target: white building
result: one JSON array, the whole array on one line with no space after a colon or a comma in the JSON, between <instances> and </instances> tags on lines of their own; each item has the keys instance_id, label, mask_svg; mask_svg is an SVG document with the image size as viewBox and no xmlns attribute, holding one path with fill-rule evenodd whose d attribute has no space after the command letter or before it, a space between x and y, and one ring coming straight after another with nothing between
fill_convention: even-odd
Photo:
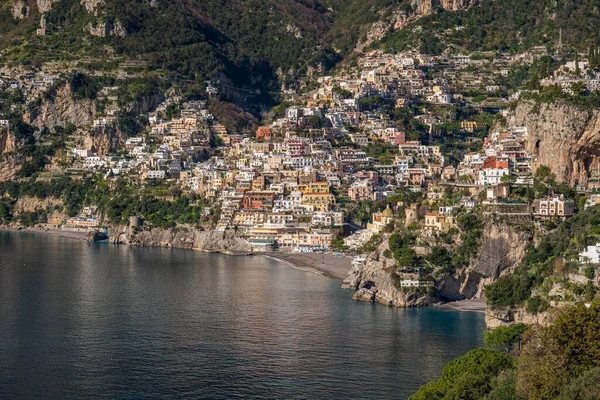
<instances>
[{"instance_id":1,"label":"white building","mask_svg":"<svg viewBox=\"0 0 600 400\"><path fill-rule=\"evenodd\" d=\"M580 263L585 264L600 264L600 242L599 244L588 246L584 251L579 254L579 259Z\"/></svg>"},{"instance_id":2,"label":"white building","mask_svg":"<svg viewBox=\"0 0 600 400\"><path fill-rule=\"evenodd\" d=\"M148 172L148 179L164 179L166 175L166 172L163 170L151 170L149 171Z\"/></svg>"}]
</instances>

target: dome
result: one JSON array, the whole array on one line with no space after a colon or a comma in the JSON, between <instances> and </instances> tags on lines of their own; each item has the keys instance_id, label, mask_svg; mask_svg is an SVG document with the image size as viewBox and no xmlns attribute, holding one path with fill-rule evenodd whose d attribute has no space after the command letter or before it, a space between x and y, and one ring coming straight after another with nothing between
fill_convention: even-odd
<instances>
[{"instance_id":1,"label":"dome","mask_svg":"<svg viewBox=\"0 0 600 400\"><path fill-rule=\"evenodd\" d=\"M386 208L382 213L382 216L385 217L392 217L393 214L391 209L390 208L389 203Z\"/></svg>"}]
</instances>

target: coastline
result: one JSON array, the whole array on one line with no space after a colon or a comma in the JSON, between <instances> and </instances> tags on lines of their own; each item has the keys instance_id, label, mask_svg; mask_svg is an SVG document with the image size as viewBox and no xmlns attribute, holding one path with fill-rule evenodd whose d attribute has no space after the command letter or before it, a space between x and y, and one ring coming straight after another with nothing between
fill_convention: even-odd
<instances>
[{"instance_id":1,"label":"coastline","mask_svg":"<svg viewBox=\"0 0 600 400\"><path fill-rule=\"evenodd\" d=\"M485 313L486 311L486 299L468 299L464 300L455 301L444 303L434 305L434 307L455 311Z\"/></svg>"},{"instance_id":2,"label":"coastline","mask_svg":"<svg viewBox=\"0 0 600 400\"><path fill-rule=\"evenodd\" d=\"M287 264L297 269L326 276L332 279L341 280L345 279L352 267L350 258L336 256L331 254L309 253L266 253L262 255L274 259Z\"/></svg>"},{"instance_id":3,"label":"coastline","mask_svg":"<svg viewBox=\"0 0 600 400\"><path fill-rule=\"evenodd\" d=\"M336 280L341 281L345 279L352 268L352 259L345 257L338 257L332 254L310 253L261 253L239 254L220 251L214 251L222 254L235 257L252 255L261 256L284 263L291 267L302 271L327 277ZM87 232L82 232L64 231L59 229L15 227L5 225L0 227L0 232L20 232L57 237L71 240L88 241L88 236ZM486 299L468 299L431 305L434 307L451 311L486 313ZM198 251L202 250L192 248L191 250Z\"/></svg>"},{"instance_id":4,"label":"coastline","mask_svg":"<svg viewBox=\"0 0 600 400\"><path fill-rule=\"evenodd\" d=\"M254 255L261 255L285 263L294 268L305 271L328 277L332 279L343 280L351 269L351 259L338 257L331 254L309 253L254 253ZM63 238L73 240L78 240L87 241L88 232L81 232L65 231L58 229L23 227L13 227L4 225L0 227L0 231L13 232L20 232L45 235ZM234 256L245 256L252 255L252 253L223 251L214 251L225 255ZM200 251L207 251L192 248L191 250Z\"/></svg>"},{"instance_id":5,"label":"coastline","mask_svg":"<svg viewBox=\"0 0 600 400\"><path fill-rule=\"evenodd\" d=\"M7 226L0 226L0 231L9 232L16 232L38 234L49 236L59 237L72 240L76 240L87 241L88 232L63 231L59 229L39 228L31 228L21 227L15 228Z\"/></svg>"}]
</instances>

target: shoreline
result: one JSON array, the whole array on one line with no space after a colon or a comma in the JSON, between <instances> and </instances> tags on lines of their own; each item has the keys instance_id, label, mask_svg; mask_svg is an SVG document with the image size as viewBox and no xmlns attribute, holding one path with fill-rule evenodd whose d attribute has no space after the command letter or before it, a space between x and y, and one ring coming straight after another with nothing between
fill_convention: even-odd
<instances>
[{"instance_id":1,"label":"shoreline","mask_svg":"<svg viewBox=\"0 0 600 400\"><path fill-rule=\"evenodd\" d=\"M246 256L251 255L260 256L281 262L295 269L340 281L344 280L352 268L352 259L345 257L338 257L332 254L310 253L269 253L237 254L218 251L213 252L231 256ZM0 226L0 231L10 232L38 234L72 240L87 241L87 232L64 231L59 229L14 227L4 226ZM430 306L451 311L486 313L486 303L485 299L468 299L463 300L434 304ZM203 251L201 250L192 248L193 251Z\"/></svg>"},{"instance_id":2,"label":"shoreline","mask_svg":"<svg viewBox=\"0 0 600 400\"><path fill-rule=\"evenodd\" d=\"M344 280L351 268L351 258L346 258L338 257L331 254L309 253L251 253L241 252L239 253L219 250L209 251L192 248L188 250L207 252L210 253L218 253L230 256L248 256L253 255L262 256L282 262L296 269L338 280ZM87 232L64 231L59 229L20 227L5 226L0 226L0 231L10 232L38 234L75 240L87 241Z\"/></svg>"},{"instance_id":3,"label":"shoreline","mask_svg":"<svg viewBox=\"0 0 600 400\"><path fill-rule=\"evenodd\" d=\"M344 257L338 257L332 254L310 253L264 253L263 256L280 261L296 269L317 274L323 276L340 281L344 280L352 268L351 259Z\"/></svg>"},{"instance_id":4,"label":"shoreline","mask_svg":"<svg viewBox=\"0 0 600 400\"><path fill-rule=\"evenodd\" d=\"M448 310L464 312L469 312L486 313L486 299L467 299L465 300L461 300L444 303L434 304L433 307L435 307Z\"/></svg>"},{"instance_id":5,"label":"shoreline","mask_svg":"<svg viewBox=\"0 0 600 400\"><path fill-rule=\"evenodd\" d=\"M41 234L41 235L57 237L73 240L87 241L88 232L64 231L59 229L37 228L30 228L24 227L16 228L4 226L0 226L0 231L22 233Z\"/></svg>"}]
</instances>

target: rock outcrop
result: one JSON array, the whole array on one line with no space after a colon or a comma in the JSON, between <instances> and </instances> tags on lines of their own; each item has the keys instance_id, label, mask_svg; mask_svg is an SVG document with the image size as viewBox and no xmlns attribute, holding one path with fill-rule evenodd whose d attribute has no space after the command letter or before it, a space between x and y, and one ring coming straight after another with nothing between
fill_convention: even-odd
<instances>
[{"instance_id":1,"label":"rock outcrop","mask_svg":"<svg viewBox=\"0 0 600 400\"><path fill-rule=\"evenodd\" d=\"M94 12L97 10L98 6L104 3L104 0L80 0L80 2L85 8L88 12Z\"/></svg>"},{"instance_id":2,"label":"rock outcrop","mask_svg":"<svg viewBox=\"0 0 600 400\"><path fill-rule=\"evenodd\" d=\"M19 170L19 163L16 162L15 157L11 157L10 159L3 159L0 163L0 182L5 181L11 180L15 179Z\"/></svg>"},{"instance_id":3,"label":"rock outcrop","mask_svg":"<svg viewBox=\"0 0 600 400\"><path fill-rule=\"evenodd\" d=\"M388 247L388 243L384 240L379 246L377 250L369 254L366 258L365 264L361 267L354 267L342 284L342 288L351 289L358 289L352 298L361 301L376 302L391 306L402 307L425 306L435 303L435 298L423 292L405 291L398 289L390 273L395 261L390 259L386 259L382 254Z\"/></svg>"},{"instance_id":4,"label":"rock outcrop","mask_svg":"<svg viewBox=\"0 0 600 400\"><path fill-rule=\"evenodd\" d=\"M485 322L488 329L494 329L501 326L507 326L514 323L524 323L528 325L536 324L537 325L547 325L551 323L551 318L552 314L548 312L539 313L534 315L529 313L523 308L506 308L508 309L492 310L488 309L486 312Z\"/></svg>"},{"instance_id":5,"label":"rock outcrop","mask_svg":"<svg viewBox=\"0 0 600 400\"><path fill-rule=\"evenodd\" d=\"M558 181L568 183L572 185L581 184L585 185L592 171L597 171L600 167L600 110L584 109L575 106L560 103L552 104L537 104L532 101L520 101L509 120L510 126L527 126L528 134L526 149L532 156L532 167L534 171L541 165L548 166L556 176Z\"/></svg>"},{"instance_id":6,"label":"rock outcrop","mask_svg":"<svg viewBox=\"0 0 600 400\"><path fill-rule=\"evenodd\" d=\"M508 224L488 222L484 230L484 236L481 249L477 257L470 262L469 266L453 273L440 276L436 282L435 290L427 294L425 290L416 291L398 289L390 272L396 261L383 257L383 253L388 247L387 239L383 241L376 250L367 256L363 266L353 268L343 283L342 288L354 289L358 290L354 296L355 300L372 301L400 307L420 306L443 302L477 298L482 298L484 286L495 281L503 274L512 272L525 254L527 247L532 243L533 237L531 233L520 231Z\"/></svg>"},{"instance_id":7,"label":"rock outcrop","mask_svg":"<svg viewBox=\"0 0 600 400\"><path fill-rule=\"evenodd\" d=\"M125 143L127 137L125 133L113 126L107 126L109 127L97 128L84 137L83 149L89 150L99 155L107 155L116 150Z\"/></svg>"},{"instance_id":8,"label":"rock outcrop","mask_svg":"<svg viewBox=\"0 0 600 400\"><path fill-rule=\"evenodd\" d=\"M100 37L104 37L115 36L124 37L128 34L126 30L120 21L116 21L115 23L106 22L102 22L94 24L90 23L87 27L88 32L93 36Z\"/></svg>"},{"instance_id":9,"label":"rock outcrop","mask_svg":"<svg viewBox=\"0 0 600 400\"><path fill-rule=\"evenodd\" d=\"M11 11L13 18L21 20L25 19L29 15L30 9L30 8L27 3L23 0L19 0L14 3L11 9Z\"/></svg>"},{"instance_id":10,"label":"rock outcrop","mask_svg":"<svg viewBox=\"0 0 600 400\"><path fill-rule=\"evenodd\" d=\"M23 212L33 212L47 209L49 207L63 206L64 202L60 199L50 198L40 199L36 197L20 197L15 204L15 211L17 214Z\"/></svg>"},{"instance_id":11,"label":"rock outcrop","mask_svg":"<svg viewBox=\"0 0 600 400\"><path fill-rule=\"evenodd\" d=\"M38 10L41 13L46 13L50 11L51 11L53 4L57 2L59 0L37 0L37 4Z\"/></svg>"},{"instance_id":12,"label":"rock outcrop","mask_svg":"<svg viewBox=\"0 0 600 400\"><path fill-rule=\"evenodd\" d=\"M480 278L477 287L471 287L470 292L475 294L466 298L475 297L479 298L483 297L483 287L495 281L504 274L512 273L521 260L525 255L528 248L533 242L534 236L532 232L519 229L519 225L512 225L502 222L496 223L488 222L484 230L484 235L482 245L478 255L475 259L471 261L467 270L471 275L471 280L474 274Z\"/></svg>"},{"instance_id":13,"label":"rock outcrop","mask_svg":"<svg viewBox=\"0 0 600 400\"><path fill-rule=\"evenodd\" d=\"M6 129L2 130L1 128L0 131L0 155L4 152L10 152L15 150L15 140L13 135L9 133L10 132Z\"/></svg>"},{"instance_id":14,"label":"rock outcrop","mask_svg":"<svg viewBox=\"0 0 600 400\"><path fill-rule=\"evenodd\" d=\"M433 13L436 7L440 7L447 10L452 11L465 10L480 3L480 0L412 0L408 9L395 10L388 18L382 18L377 22L373 24L367 33L366 40L358 44L356 50L358 52L362 51L373 42L382 38L388 34L401 29L411 23L415 22L421 18Z\"/></svg>"},{"instance_id":15,"label":"rock outcrop","mask_svg":"<svg viewBox=\"0 0 600 400\"><path fill-rule=\"evenodd\" d=\"M147 247L169 247L200 250L205 251L241 253L250 253L252 249L249 243L244 239L238 236L234 231L230 230L222 232L218 231L205 231L196 229L190 226L180 226L175 228L169 229L134 230L129 227L119 226L114 226L109 231L109 239L110 243L136 245Z\"/></svg>"},{"instance_id":16,"label":"rock outcrop","mask_svg":"<svg viewBox=\"0 0 600 400\"><path fill-rule=\"evenodd\" d=\"M72 92L69 85L65 84L62 88L58 89L55 96L51 99L43 103L39 109L32 112L24 114L25 121L41 129L45 127L51 129L57 126L65 126L72 124L77 127L82 127L91 125L96 116L96 106L94 101L89 99L75 100L72 97Z\"/></svg>"}]
</instances>

